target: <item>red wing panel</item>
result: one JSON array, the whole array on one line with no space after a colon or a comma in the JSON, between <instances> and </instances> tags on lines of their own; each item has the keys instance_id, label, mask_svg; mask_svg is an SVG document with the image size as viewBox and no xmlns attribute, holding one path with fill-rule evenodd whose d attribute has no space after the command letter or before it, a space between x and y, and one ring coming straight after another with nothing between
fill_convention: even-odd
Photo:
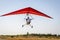
<instances>
[{"instance_id":1,"label":"red wing panel","mask_svg":"<svg viewBox=\"0 0 60 40\"><path fill-rule=\"evenodd\" d=\"M24 9L23 9L12 12L2 15L3 16L15 15L20 14L24 14L28 12L27 10L29 9L26 8Z\"/></svg>"},{"instance_id":2,"label":"red wing panel","mask_svg":"<svg viewBox=\"0 0 60 40\"><path fill-rule=\"evenodd\" d=\"M53 18L41 12L34 9L30 9L30 14L32 14L42 16L49 18Z\"/></svg>"},{"instance_id":3,"label":"red wing panel","mask_svg":"<svg viewBox=\"0 0 60 40\"><path fill-rule=\"evenodd\" d=\"M41 12L34 9L30 7L26 7L28 8L21 9L13 12L11 12L7 14L1 15L4 16L14 15L21 14L26 14L27 13L36 15L43 16L49 18L53 18Z\"/></svg>"}]
</instances>

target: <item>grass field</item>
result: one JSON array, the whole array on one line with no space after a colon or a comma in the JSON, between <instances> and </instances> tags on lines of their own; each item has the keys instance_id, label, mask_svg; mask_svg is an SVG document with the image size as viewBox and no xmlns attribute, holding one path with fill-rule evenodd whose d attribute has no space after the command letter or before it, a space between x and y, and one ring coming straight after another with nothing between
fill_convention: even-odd
<instances>
[{"instance_id":1,"label":"grass field","mask_svg":"<svg viewBox=\"0 0 60 40\"><path fill-rule=\"evenodd\" d=\"M60 35L56 36L58 35L54 35L48 34L49 35L43 34L29 34L25 35L2 35L0 36L0 40L60 40Z\"/></svg>"}]
</instances>

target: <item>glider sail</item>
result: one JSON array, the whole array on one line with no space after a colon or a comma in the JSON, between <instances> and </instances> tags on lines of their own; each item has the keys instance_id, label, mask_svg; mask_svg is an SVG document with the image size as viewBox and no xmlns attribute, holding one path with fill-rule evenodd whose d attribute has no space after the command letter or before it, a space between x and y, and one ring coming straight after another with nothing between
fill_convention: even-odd
<instances>
[{"instance_id":1,"label":"glider sail","mask_svg":"<svg viewBox=\"0 0 60 40\"><path fill-rule=\"evenodd\" d=\"M28 8L24 8L13 12L11 12L0 16L6 16L13 15L22 14L26 14L27 13L36 15L45 17L49 18L53 18L41 12L30 7L26 7Z\"/></svg>"}]
</instances>

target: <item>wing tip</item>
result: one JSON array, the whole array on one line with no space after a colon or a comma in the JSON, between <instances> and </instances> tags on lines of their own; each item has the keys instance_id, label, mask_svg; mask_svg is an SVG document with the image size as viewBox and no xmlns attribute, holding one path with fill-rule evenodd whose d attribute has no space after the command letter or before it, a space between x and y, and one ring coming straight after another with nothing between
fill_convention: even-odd
<instances>
[{"instance_id":1,"label":"wing tip","mask_svg":"<svg viewBox=\"0 0 60 40\"><path fill-rule=\"evenodd\" d=\"M3 17L3 15L0 15L0 17Z\"/></svg>"},{"instance_id":2,"label":"wing tip","mask_svg":"<svg viewBox=\"0 0 60 40\"><path fill-rule=\"evenodd\" d=\"M50 18L53 19L55 18Z\"/></svg>"},{"instance_id":3,"label":"wing tip","mask_svg":"<svg viewBox=\"0 0 60 40\"><path fill-rule=\"evenodd\" d=\"M1 15L0 17L2 17Z\"/></svg>"}]
</instances>

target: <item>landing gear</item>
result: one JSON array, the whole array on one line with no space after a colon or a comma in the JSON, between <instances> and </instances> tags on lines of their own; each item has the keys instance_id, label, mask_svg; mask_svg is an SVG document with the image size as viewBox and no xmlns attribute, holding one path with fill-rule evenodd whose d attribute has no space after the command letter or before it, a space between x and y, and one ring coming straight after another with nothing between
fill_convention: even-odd
<instances>
[{"instance_id":1,"label":"landing gear","mask_svg":"<svg viewBox=\"0 0 60 40\"><path fill-rule=\"evenodd\" d=\"M34 26L29 25L30 26L31 26L32 29L33 27ZM25 25L22 25L23 28Z\"/></svg>"}]
</instances>

